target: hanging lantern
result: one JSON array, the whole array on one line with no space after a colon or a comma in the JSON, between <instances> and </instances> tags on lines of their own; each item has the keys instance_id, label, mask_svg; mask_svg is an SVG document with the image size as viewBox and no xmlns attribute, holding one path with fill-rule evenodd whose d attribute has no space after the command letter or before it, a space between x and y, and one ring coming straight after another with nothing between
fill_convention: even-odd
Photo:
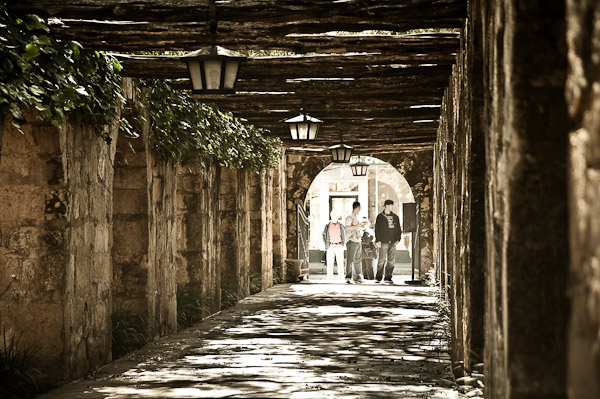
<instances>
[{"instance_id":1,"label":"hanging lantern","mask_svg":"<svg viewBox=\"0 0 600 399\"><path fill-rule=\"evenodd\" d=\"M240 64L246 60L245 56L239 53L212 44L211 46L200 49L181 57L180 60L187 63L188 70L192 84L192 94L231 94L235 93Z\"/></svg>"},{"instance_id":2,"label":"hanging lantern","mask_svg":"<svg viewBox=\"0 0 600 399\"><path fill-rule=\"evenodd\" d=\"M359 160L359 161L355 163L350 165L350 167L352 171L353 176L366 176L367 174L367 169L369 165L366 163Z\"/></svg>"},{"instance_id":3,"label":"hanging lantern","mask_svg":"<svg viewBox=\"0 0 600 399\"><path fill-rule=\"evenodd\" d=\"M320 126L322 121L316 118L310 116L305 113L303 113L295 117L285 120L285 122L289 127L292 140L315 140Z\"/></svg>"},{"instance_id":4,"label":"hanging lantern","mask_svg":"<svg viewBox=\"0 0 600 399\"><path fill-rule=\"evenodd\" d=\"M334 145L328 148L331 151L333 162L340 163L349 163L352 153L353 149L354 148L341 142L342 143Z\"/></svg>"}]
</instances>

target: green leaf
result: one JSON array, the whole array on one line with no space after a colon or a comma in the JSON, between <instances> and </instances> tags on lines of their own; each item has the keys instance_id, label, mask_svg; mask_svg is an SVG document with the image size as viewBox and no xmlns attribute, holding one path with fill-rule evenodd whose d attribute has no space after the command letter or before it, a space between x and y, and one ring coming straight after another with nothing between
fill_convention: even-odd
<instances>
[{"instance_id":1,"label":"green leaf","mask_svg":"<svg viewBox=\"0 0 600 399\"><path fill-rule=\"evenodd\" d=\"M28 61L40 55L40 49L37 45L33 43L28 43L25 48L26 52L22 55L23 58Z\"/></svg>"}]
</instances>

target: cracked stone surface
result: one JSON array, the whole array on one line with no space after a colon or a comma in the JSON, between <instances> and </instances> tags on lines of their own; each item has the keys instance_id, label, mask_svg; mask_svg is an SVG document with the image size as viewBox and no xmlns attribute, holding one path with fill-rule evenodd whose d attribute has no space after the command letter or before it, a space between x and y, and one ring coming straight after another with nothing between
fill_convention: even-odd
<instances>
[{"instance_id":1,"label":"cracked stone surface","mask_svg":"<svg viewBox=\"0 0 600 399\"><path fill-rule=\"evenodd\" d=\"M443 333L437 321L431 288L402 285L384 286L375 284L347 285L339 283L302 283L279 285L243 300L239 304L185 330L154 342L97 370L94 374L41 396L48 399L101 398L125 399L132 398L316 398L458 398L451 375L448 355L443 349Z\"/></svg>"}]
</instances>

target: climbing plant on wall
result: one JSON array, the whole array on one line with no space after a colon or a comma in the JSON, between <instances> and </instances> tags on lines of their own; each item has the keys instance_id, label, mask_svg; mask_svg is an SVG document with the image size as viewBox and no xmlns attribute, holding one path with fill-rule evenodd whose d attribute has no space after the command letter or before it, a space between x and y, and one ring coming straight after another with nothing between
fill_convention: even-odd
<instances>
[{"instance_id":1,"label":"climbing plant on wall","mask_svg":"<svg viewBox=\"0 0 600 399\"><path fill-rule=\"evenodd\" d=\"M35 15L16 17L8 13L3 4L0 4L0 107L11 111L13 125L19 129L24 122L24 108L37 111L35 115L48 121L56 127L64 122L65 114L71 111L81 111L71 113L97 128L100 134L103 128L117 117L117 105L121 98L120 65L116 59L101 52L83 50L81 45L74 41L64 42L50 37L47 22Z\"/></svg>"},{"instance_id":2,"label":"climbing plant on wall","mask_svg":"<svg viewBox=\"0 0 600 399\"><path fill-rule=\"evenodd\" d=\"M31 110L38 117L58 127L63 123L68 113L97 128L98 134L103 134L104 127L119 117L118 106L123 102L120 73L121 67L117 59L102 52L84 50L81 45L73 41L64 42L51 37L47 21L35 15L13 16L6 11L4 3L0 3L0 116L8 109L12 115L12 123L19 130L25 121L24 110ZM222 165L235 168L248 168L256 171L274 166L278 160L280 142L277 138L265 137L260 129L243 123L231 115L220 112L215 106L197 103L186 91L175 91L168 81L138 81L138 86L142 87L142 106L149 108L153 144L156 151L166 159L185 163L199 155L200 159L215 158ZM123 130L131 133L133 128L123 117L120 124ZM110 137L106 134L105 139L110 143Z\"/></svg>"},{"instance_id":3,"label":"climbing plant on wall","mask_svg":"<svg viewBox=\"0 0 600 399\"><path fill-rule=\"evenodd\" d=\"M144 106L148 106L152 125L152 138L155 149L167 159L185 164L197 155L216 158L221 165L234 168L248 168L255 171L275 166L278 161L280 140L277 138L265 136L262 130L250 125L245 125L238 119L229 114L220 112L215 105L199 103L191 97L188 91L176 91L168 81L155 80L153 81L139 81L138 84L142 87L141 96Z\"/></svg>"}]
</instances>

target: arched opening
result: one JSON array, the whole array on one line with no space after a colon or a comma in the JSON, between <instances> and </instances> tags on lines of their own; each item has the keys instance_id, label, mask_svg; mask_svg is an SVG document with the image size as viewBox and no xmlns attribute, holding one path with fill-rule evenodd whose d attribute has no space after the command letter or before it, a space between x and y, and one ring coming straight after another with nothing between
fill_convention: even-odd
<instances>
[{"instance_id":1,"label":"arched opening","mask_svg":"<svg viewBox=\"0 0 600 399\"><path fill-rule=\"evenodd\" d=\"M325 225L329 222L332 211L345 217L351 213L353 201L361 202L361 210L358 216L362 220L368 220L369 224L367 231L373 234L376 217L382 210L384 201L390 199L394 201L394 211L399 217L402 224L403 217L403 204L415 202L413 192L406 178L393 166L386 162L374 157L364 157L363 161L370 164L366 176L353 176L351 169L347 164L341 164L331 163L318 173L312 182L304 200L304 205L309 215L310 231L309 248L310 280L324 280L326 276L325 247L322 236ZM396 248L394 275L407 275L411 274L412 240L411 234L402 234L402 239ZM334 281L339 281L343 276L338 275L338 270L336 265ZM372 267L376 267L376 259Z\"/></svg>"}]
</instances>

